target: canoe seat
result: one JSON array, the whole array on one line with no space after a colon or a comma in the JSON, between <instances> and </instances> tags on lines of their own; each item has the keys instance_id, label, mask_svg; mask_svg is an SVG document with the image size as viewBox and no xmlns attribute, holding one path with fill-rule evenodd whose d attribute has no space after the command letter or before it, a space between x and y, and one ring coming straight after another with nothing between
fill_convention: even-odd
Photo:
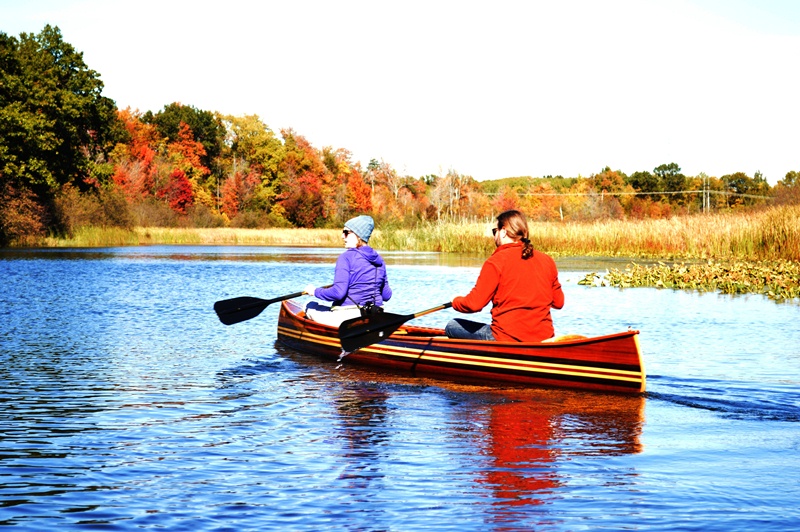
<instances>
[{"instance_id":1,"label":"canoe seat","mask_svg":"<svg viewBox=\"0 0 800 532\"><path fill-rule=\"evenodd\" d=\"M572 334L564 335L558 336L542 341L542 343L553 343L569 341L583 339L588 338L584 335Z\"/></svg>"}]
</instances>

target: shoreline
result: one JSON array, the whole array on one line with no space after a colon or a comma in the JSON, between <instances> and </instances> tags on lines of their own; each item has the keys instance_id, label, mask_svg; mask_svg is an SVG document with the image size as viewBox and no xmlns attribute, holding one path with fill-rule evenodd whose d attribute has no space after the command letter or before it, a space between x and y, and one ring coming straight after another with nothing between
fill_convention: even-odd
<instances>
[{"instance_id":1,"label":"shoreline","mask_svg":"<svg viewBox=\"0 0 800 532\"><path fill-rule=\"evenodd\" d=\"M529 236L535 248L554 256L621 257L658 260L735 260L758 261L781 259L800 262L800 205L785 205L748 213L735 212L677 217L668 219L606 220L585 223L569 222L529 222ZM142 227L126 228L85 226L77 228L70 236L51 236L29 243L28 247L97 247L169 244L295 246L338 247L342 244L340 228L275 228L253 229L244 228ZM490 233L491 222L454 222L422 221L411 227L393 226L384 223L375 229L369 244L376 249L388 251L399 250L490 254L495 246Z\"/></svg>"},{"instance_id":2,"label":"shoreline","mask_svg":"<svg viewBox=\"0 0 800 532\"><path fill-rule=\"evenodd\" d=\"M605 274L591 273L578 283L591 286L675 288L718 292L730 294L758 293L776 301L790 301L800 298L800 261L763 253L782 247L787 238L758 246L759 236L737 241L727 225L725 235L728 240L720 245L721 236L698 232L684 220L684 226L673 220L667 227L682 234L682 238L639 249L636 244L654 238L653 227L663 231L664 223L656 224L651 221L576 225L532 223L530 236L536 247L556 259L583 258L608 258L627 263L624 267L607 270ZM48 238L40 248L78 248L165 245L253 246L341 248L341 230L336 229L271 228L267 229L211 228L156 228L138 227L129 231L116 228L82 228L70 239ZM412 228L375 230L369 244L379 251L407 251L464 254L488 257L494 249L494 242L487 234L488 223L438 224L428 223ZM645 228L644 236L632 230ZM683 247L674 244L680 239Z\"/></svg>"}]
</instances>

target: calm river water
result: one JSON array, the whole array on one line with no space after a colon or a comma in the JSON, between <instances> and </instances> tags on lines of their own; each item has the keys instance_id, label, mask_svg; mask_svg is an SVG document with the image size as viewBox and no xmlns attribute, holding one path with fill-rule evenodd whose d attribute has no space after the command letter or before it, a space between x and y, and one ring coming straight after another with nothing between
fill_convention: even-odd
<instances>
[{"instance_id":1,"label":"calm river water","mask_svg":"<svg viewBox=\"0 0 800 532\"><path fill-rule=\"evenodd\" d=\"M606 262L558 261L567 301L563 310L553 312L557 333L603 334L638 328L648 373L648 394L632 398L557 390L471 387L406 377L386 377L345 365L340 368L276 345L277 303L252 320L228 327L219 323L211 307L216 300L243 295L270 298L330 283L338 250L252 247L164 247L76 250L2 250L0 258L0 525L16 525L17 530L359 530L776 530L800 529L800 304L778 304L758 296L737 297L679 291L578 286L577 282L591 271L605 272ZM420 253L384 253L395 295L386 309L405 314L430 308L470 290L483 258ZM457 314L448 309L421 317L414 324L441 325Z\"/></svg>"}]
</instances>

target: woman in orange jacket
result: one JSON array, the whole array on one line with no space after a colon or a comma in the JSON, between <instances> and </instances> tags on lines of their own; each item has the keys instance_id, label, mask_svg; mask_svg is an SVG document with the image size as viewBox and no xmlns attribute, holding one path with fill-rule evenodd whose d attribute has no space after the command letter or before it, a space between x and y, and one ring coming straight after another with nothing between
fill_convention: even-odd
<instances>
[{"instance_id":1,"label":"woman in orange jacket","mask_svg":"<svg viewBox=\"0 0 800 532\"><path fill-rule=\"evenodd\" d=\"M464 313L480 312L491 300L493 306L491 311L492 321L490 325L459 318L450 321L446 327L446 334L452 338L505 341L536 342L552 338L554 334L550 308L562 309L564 302L564 295L559 281L557 268L552 258L546 254L534 250L528 238L528 227L526 217L519 211L511 210L498 215L497 227L492 230L497 248L482 267L476 284L467 295L454 298L452 302L453 310Z\"/></svg>"}]
</instances>

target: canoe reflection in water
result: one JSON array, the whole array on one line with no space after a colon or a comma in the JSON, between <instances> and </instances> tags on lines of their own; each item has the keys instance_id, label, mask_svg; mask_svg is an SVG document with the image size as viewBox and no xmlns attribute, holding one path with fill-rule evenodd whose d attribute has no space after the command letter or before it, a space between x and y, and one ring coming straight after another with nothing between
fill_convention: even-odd
<instances>
[{"instance_id":1,"label":"canoe reflection in water","mask_svg":"<svg viewBox=\"0 0 800 532\"><path fill-rule=\"evenodd\" d=\"M550 499L567 497L573 464L582 464L573 477L582 478L592 464L586 457L598 457L598 475L606 476L605 482L618 488L635 483L636 471L605 468L602 458L640 453L642 446L640 441L644 418L644 397L557 389L506 388L469 385L374 372L368 369L348 367L338 370L313 356L288 349L276 342L276 348L283 356L315 369L313 378L326 379L337 418L332 436L340 440L343 460L339 477L363 499L383 499L380 490L403 487L405 497L427 497L431 476L438 476L437 485L447 484L447 475L462 478L466 475L475 479L477 488L490 497L494 509L492 519L498 523L518 523L523 512L529 521L532 507L538 507ZM550 517L536 516L546 522Z\"/></svg>"},{"instance_id":2,"label":"canoe reflection in water","mask_svg":"<svg viewBox=\"0 0 800 532\"><path fill-rule=\"evenodd\" d=\"M576 457L599 456L616 456L641 452L640 438L643 422L644 399L640 397L626 397L563 391L506 391L495 394L495 401L481 417L486 419L484 446L483 451L490 462L479 480L492 488L497 506L516 507L540 504L553 496L571 478L566 466ZM608 483L629 484L631 480L609 478ZM587 462L582 459L583 475ZM510 513L503 518L512 519Z\"/></svg>"}]
</instances>

